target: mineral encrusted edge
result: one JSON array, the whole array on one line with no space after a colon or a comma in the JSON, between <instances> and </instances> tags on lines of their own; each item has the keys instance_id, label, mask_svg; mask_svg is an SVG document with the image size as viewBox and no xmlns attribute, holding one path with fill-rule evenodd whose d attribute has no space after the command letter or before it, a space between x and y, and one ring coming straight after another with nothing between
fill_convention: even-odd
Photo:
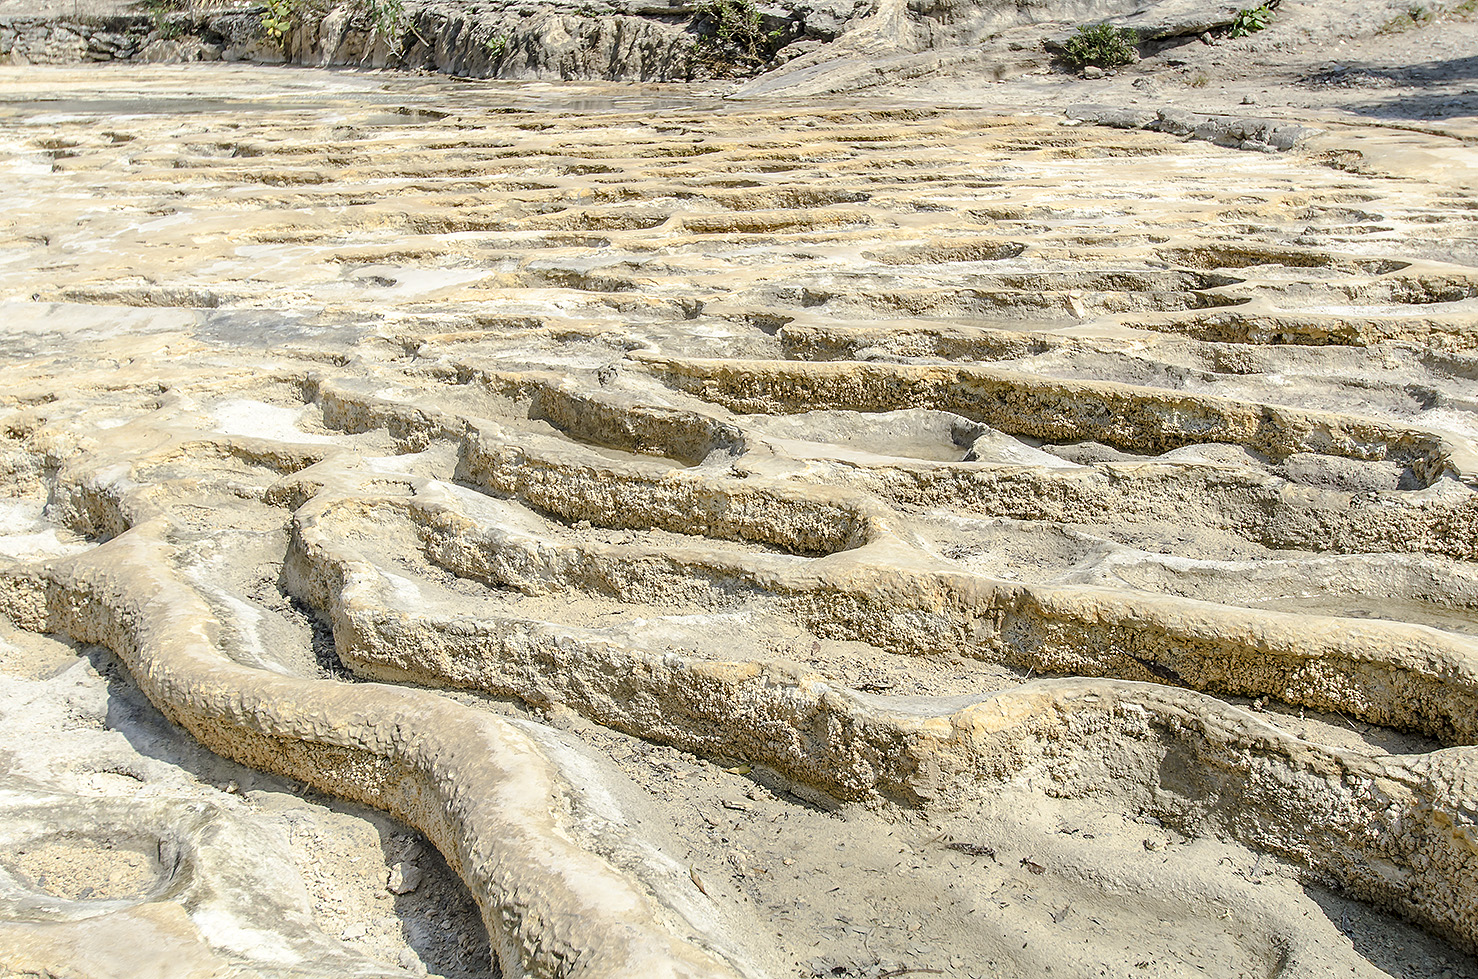
<instances>
[{"instance_id":1,"label":"mineral encrusted edge","mask_svg":"<svg viewBox=\"0 0 1478 979\"><path fill-rule=\"evenodd\" d=\"M0 573L0 608L22 626L107 646L119 654L156 706L215 752L249 765L302 780L323 791L385 809L430 836L473 891L507 975L618 977L733 977L754 974L671 926L672 914L654 906L647 889L571 839L559 816L562 781L557 768L529 735L508 722L457 706L433 694L290 678L238 666L220 651L217 636L225 627L187 586L168 574L167 521L161 518L132 528L90 556L33 569L10 568Z\"/></svg>"}]
</instances>

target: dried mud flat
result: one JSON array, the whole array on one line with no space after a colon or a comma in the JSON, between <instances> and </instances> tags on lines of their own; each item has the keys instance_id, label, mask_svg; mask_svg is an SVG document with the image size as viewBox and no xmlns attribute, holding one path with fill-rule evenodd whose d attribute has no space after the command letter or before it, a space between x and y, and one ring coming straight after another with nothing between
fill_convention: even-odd
<instances>
[{"instance_id":1,"label":"dried mud flat","mask_svg":"<svg viewBox=\"0 0 1478 979\"><path fill-rule=\"evenodd\" d=\"M701 101L651 89L509 85L223 67L0 72L4 221L0 666L0 968L11 974L389 976L419 973L588 976L1474 976L1478 938L1475 435L1478 198L1462 166L1409 132L1331 127L1322 144L1279 156L1028 116L906 102L763 105Z\"/></svg>"}]
</instances>

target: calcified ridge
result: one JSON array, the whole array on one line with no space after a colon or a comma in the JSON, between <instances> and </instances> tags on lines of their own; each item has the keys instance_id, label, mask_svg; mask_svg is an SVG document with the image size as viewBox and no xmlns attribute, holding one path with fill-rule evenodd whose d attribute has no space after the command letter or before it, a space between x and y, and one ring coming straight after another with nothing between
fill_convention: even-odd
<instances>
[{"instance_id":1,"label":"calcified ridge","mask_svg":"<svg viewBox=\"0 0 1478 979\"><path fill-rule=\"evenodd\" d=\"M997 792L1082 803L1249 848L1467 950L1478 948L1478 549L1474 441L1478 271L1441 260L1478 214L1471 190L1340 172L1307 157L1263 155L970 110L623 106L620 95L566 110L511 87L504 105L464 88L224 96L186 118L149 109L155 77L115 75L110 98L143 106L136 114L79 103L55 119L11 105L2 125L12 190L0 276L8 341L0 470L13 511L35 521L1 539L0 611L21 627L109 647L166 716L219 754L388 811L431 837L478 901L505 976L763 976L795 969L763 909L698 878L598 753L537 719L548 711L715 760L781 797L945 824ZM272 622L272 601L306 606L332 624L334 673ZM1274 972L1315 975L1324 967L1296 928L1280 935ZM1291 723L1300 708L1343 720L1361 739Z\"/></svg>"}]
</instances>

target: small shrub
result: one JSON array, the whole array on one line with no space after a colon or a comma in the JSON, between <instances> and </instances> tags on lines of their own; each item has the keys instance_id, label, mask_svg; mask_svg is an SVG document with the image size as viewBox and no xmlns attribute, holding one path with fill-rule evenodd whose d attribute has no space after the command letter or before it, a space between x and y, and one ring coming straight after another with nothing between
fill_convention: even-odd
<instances>
[{"instance_id":1,"label":"small shrub","mask_svg":"<svg viewBox=\"0 0 1478 979\"><path fill-rule=\"evenodd\" d=\"M260 15L261 32L271 40L281 41L291 29L295 20L323 16L331 5L315 0L264 0L265 8ZM350 7L351 15L368 18L373 36L394 41L409 27L409 19L405 13L404 0L351 0Z\"/></svg>"},{"instance_id":2,"label":"small shrub","mask_svg":"<svg viewBox=\"0 0 1478 979\"><path fill-rule=\"evenodd\" d=\"M771 59L781 35L779 31L762 31L760 12L751 0L704 0L696 7L695 23L703 33L697 44L697 51L709 61L722 66L757 67Z\"/></svg>"},{"instance_id":3,"label":"small shrub","mask_svg":"<svg viewBox=\"0 0 1478 979\"><path fill-rule=\"evenodd\" d=\"M295 0L266 0L266 5L260 16L260 22L263 33L271 40L282 40L291 28Z\"/></svg>"},{"instance_id":4,"label":"small shrub","mask_svg":"<svg viewBox=\"0 0 1478 979\"><path fill-rule=\"evenodd\" d=\"M404 0L368 0L365 4L373 25L375 35L388 40L397 37L403 33L408 24L408 18L405 12Z\"/></svg>"},{"instance_id":5,"label":"small shrub","mask_svg":"<svg viewBox=\"0 0 1478 979\"><path fill-rule=\"evenodd\" d=\"M153 28L160 39L167 41L176 39L184 35L186 31L186 25L178 20L170 19L159 13L152 14Z\"/></svg>"},{"instance_id":6,"label":"small shrub","mask_svg":"<svg viewBox=\"0 0 1478 979\"><path fill-rule=\"evenodd\" d=\"M508 38L506 34L496 34L483 43L491 61L495 63L501 61L507 52Z\"/></svg>"},{"instance_id":7,"label":"small shrub","mask_svg":"<svg viewBox=\"0 0 1478 979\"><path fill-rule=\"evenodd\" d=\"M185 24L176 18L172 18L170 14L182 11L187 5L186 0L144 0L144 8L152 20L153 30L162 39L171 40L181 36L185 30Z\"/></svg>"},{"instance_id":8,"label":"small shrub","mask_svg":"<svg viewBox=\"0 0 1478 979\"><path fill-rule=\"evenodd\" d=\"M1272 8L1265 4L1255 8L1246 8L1239 10L1235 16L1230 33L1230 37L1235 38L1243 37L1266 29L1271 23L1273 16Z\"/></svg>"},{"instance_id":9,"label":"small shrub","mask_svg":"<svg viewBox=\"0 0 1478 979\"><path fill-rule=\"evenodd\" d=\"M1187 80L1187 86L1194 88L1205 88L1209 83L1209 78L1204 74L1197 74Z\"/></svg>"},{"instance_id":10,"label":"small shrub","mask_svg":"<svg viewBox=\"0 0 1478 979\"><path fill-rule=\"evenodd\" d=\"M1062 58L1070 67L1077 69L1091 65L1106 69L1113 68L1132 63L1136 60L1138 36L1134 30L1116 28L1107 23L1089 26L1078 26L1076 35L1067 41L1062 50Z\"/></svg>"}]
</instances>

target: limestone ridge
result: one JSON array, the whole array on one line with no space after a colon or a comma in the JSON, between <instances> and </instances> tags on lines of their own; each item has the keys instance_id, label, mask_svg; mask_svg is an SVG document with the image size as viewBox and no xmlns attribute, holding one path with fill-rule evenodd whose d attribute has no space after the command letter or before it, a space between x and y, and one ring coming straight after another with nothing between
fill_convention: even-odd
<instances>
[{"instance_id":1,"label":"limestone ridge","mask_svg":"<svg viewBox=\"0 0 1478 979\"><path fill-rule=\"evenodd\" d=\"M0 393L1 613L24 629L107 646L168 718L220 754L387 811L428 835L475 897L505 976L794 976L823 939L876 975L911 967L1036 978L1047 947L1056 975L1141 974L1138 962L1225 950L1221 972L1318 976L1368 969L1376 953L1341 938L1340 917L1364 915L1446 962L1477 946L1478 490L1472 188L1334 170L1297 155L1247 154L1152 133L934 107L647 103L636 89L551 108L542 86L502 94L448 80L204 67L198 71L46 72L49 98L22 100L0 124L15 190L1 268L7 387ZM184 875L87 915L168 915L212 945L212 906ZM0 914L13 935L37 930L38 884L0 879ZM252 948L225 950L258 974L344 975L346 959L303 943L298 964L260 969ZM148 810L133 827L144 842L174 838ZM186 115L160 109L218 77ZM902 925L909 906L945 924Z\"/></svg>"}]
</instances>

